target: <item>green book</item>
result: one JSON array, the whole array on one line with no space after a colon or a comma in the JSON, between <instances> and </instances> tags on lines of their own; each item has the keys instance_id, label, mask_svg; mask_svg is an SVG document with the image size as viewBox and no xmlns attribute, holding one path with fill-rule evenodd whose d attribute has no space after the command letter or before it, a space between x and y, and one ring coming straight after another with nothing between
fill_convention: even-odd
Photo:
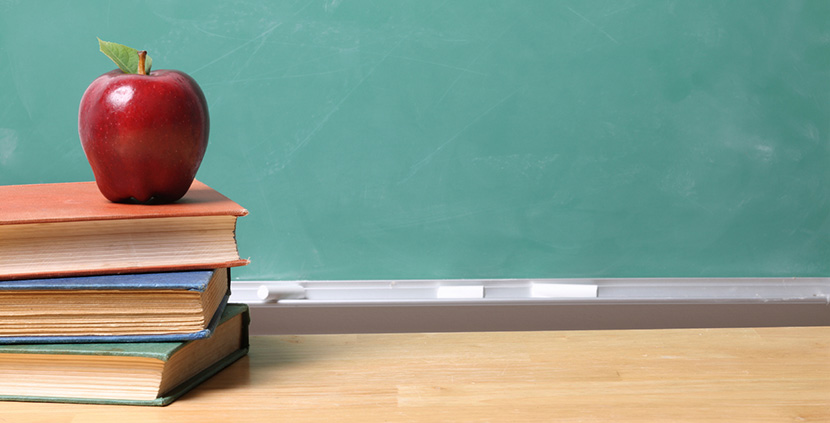
<instances>
[{"instance_id":1,"label":"green book","mask_svg":"<svg viewBox=\"0 0 830 423\"><path fill-rule=\"evenodd\" d=\"M248 307L243 304L228 304L212 337L183 342L102 343L54 344L22 344L0 345L0 400L17 401L62 402L135 405L166 405L248 353L248 328L250 321Z\"/></svg>"}]
</instances>

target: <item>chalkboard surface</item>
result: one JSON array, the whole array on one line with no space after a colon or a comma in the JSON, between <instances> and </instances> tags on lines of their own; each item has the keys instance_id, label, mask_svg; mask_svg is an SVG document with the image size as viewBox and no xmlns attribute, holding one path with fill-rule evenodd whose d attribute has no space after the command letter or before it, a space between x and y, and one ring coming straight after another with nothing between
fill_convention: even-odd
<instances>
[{"instance_id":1,"label":"chalkboard surface","mask_svg":"<svg viewBox=\"0 0 830 423\"><path fill-rule=\"evenodd\" d=\"M115 66L99 52L96 37L148 50L157 69L172 68L190 73L206 91L212 120L210 145L198 177L248 208L251 214L239 221L238 236L241 252L253 264L234 273L235 279L327 279L830 276L830 2L823 0L596 1L524 0L385 1L331 0L212 2L193 1L39 2L0 0L0 184L92 180L77 134L77 106L87 84Z\"/></svg>"}]
</instances>

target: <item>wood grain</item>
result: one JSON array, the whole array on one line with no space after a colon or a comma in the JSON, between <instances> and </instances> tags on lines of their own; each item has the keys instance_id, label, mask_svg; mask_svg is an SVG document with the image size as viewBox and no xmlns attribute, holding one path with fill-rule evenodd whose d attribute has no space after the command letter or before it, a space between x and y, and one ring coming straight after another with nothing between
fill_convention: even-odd
<instances>
[{"instance_id":1,"label":"wood grain","mask_svg":"<svg viewBox=\"0 0 830 423\"><path fill-rule=\"evenodd\" d=\"M320 421L394 422L511 421L612 421L616 422L671 421L739 422L830 421L830 327L806 328L702 329L623 331L501 332L458 333L265 336L252 337L252 349L248 356L165 408L19 403L0 403L0 421L98 422L265 421L315 422Z\"/></svg>"}]
</instances>

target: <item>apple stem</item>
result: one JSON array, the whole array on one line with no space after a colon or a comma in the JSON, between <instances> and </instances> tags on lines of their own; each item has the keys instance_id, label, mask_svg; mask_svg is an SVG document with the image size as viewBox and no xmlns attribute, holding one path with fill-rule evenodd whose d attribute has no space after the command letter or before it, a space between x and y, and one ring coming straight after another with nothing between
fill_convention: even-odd
<instances>
[{"instance_id":1,"label":"apple stem","mask_svg":"<svg viewBox=\"0 0 830 423\"><path fill-rule=\"evenodd\" d=\"M146 51L142 50L138 51L139 59L137 73L141 75L146 75L145 66L145 60L147 53Z\"/></svg>"}]
</instances>

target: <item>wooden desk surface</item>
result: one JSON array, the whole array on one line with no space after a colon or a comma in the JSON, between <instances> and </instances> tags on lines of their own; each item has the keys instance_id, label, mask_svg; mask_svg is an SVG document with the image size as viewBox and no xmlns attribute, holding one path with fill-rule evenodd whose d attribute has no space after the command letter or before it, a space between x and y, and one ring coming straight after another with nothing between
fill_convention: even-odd
<instances>
[{"instance_id":1,"label":"wooden desk surface","mask_svg":"<svg viewBox=\"0 0 830 423\"><path fill-rule=\"evenodd\" d=\"M241 422L245 421L328 422L484 421L501 422L540 421L641 421L772 422L830 421L830 327L739 329L466 333L273 336L252 337L251 354L167 407L129 407L68 404L0 403L0 422Z\"/></svg>"}]
</instances>

